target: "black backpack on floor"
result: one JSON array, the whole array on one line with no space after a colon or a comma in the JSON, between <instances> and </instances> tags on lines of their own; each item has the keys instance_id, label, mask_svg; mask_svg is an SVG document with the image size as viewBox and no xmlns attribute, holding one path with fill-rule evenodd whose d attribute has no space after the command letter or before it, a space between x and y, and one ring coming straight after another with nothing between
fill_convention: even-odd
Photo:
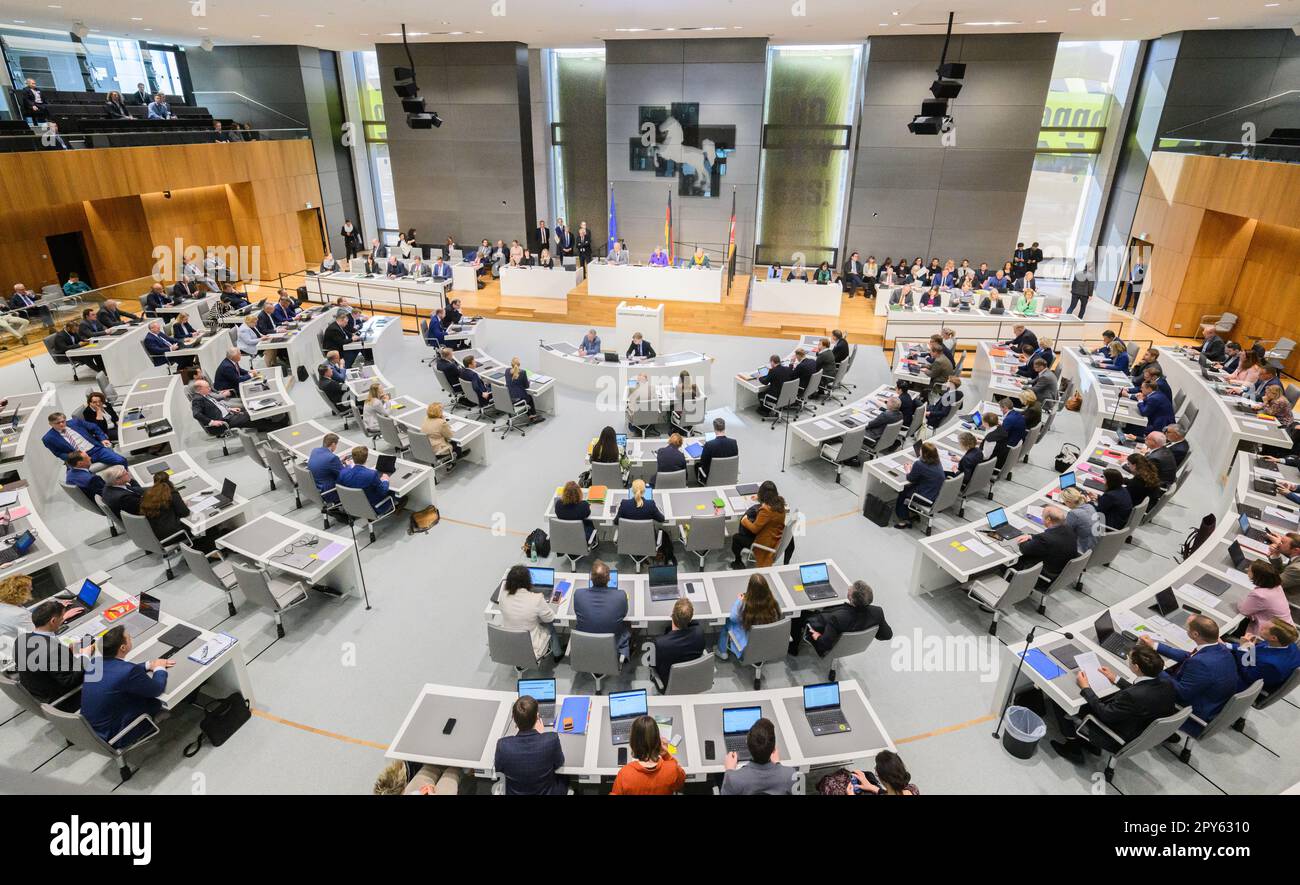
<instances>
[{"instance_id":1,"label":"black backpack on floor","mask_svg":"<svg viewBox=\"0 0 1300 885\"><path fill-rule=\"evenodd\" d=\"M523 545L525 554L530 556L534 555L539 558L549 557L551 550L551 546L548 535L542 529L536 528L528 535Z\"/></svg>"}]
</instances>

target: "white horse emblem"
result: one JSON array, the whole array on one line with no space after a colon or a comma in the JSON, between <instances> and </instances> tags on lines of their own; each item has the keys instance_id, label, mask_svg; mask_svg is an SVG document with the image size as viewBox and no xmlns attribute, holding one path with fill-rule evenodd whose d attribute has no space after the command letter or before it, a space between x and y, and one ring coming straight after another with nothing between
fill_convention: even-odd
<instances>
[{"instance_id":1,"label":"white horse emblem","mask_svg":"<svg viewBox=\"0 0 1300 885\"><path fill-rule=\"evenodd\" d=\"M712 140L704 139L699 147L683 144L684 134L682 124L670 115L658 128L663 135L663 142L653 143L653 123L647 122L642 125L642 138L653 154L655 167L661 165L661 159L672 161L693 171L695 188L706 191L710 184L710 172L716 160L716 146Z\"/></svg>"}]
</instances>

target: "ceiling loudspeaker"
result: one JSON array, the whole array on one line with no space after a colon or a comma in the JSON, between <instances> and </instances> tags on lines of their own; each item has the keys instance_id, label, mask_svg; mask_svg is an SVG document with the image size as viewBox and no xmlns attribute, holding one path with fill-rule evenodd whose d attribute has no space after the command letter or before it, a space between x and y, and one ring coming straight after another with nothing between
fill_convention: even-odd
<instances>
[{"instance_id":1,"label":"ceiling loudspeaker","mask_svg":"<svg viewBox=\"0 0 1300 885\"><path fill-rule=\"evenodd\" d=\"M208 38L204 38L200 43L200 47L203 51L212 52L214 48L214 44L212 40Z\"/></svg>"},{"instance_id":2,"label":"ceiling loudspeaker","mask_svg":"<svg viewBox=\"0 0 1300 885\"><path fill-rule=\"evenodd\" d=\"M405 24L402 28L403 45L406 50L409 66L395 66L393 70L394 80L393 89L401 101L408 128L422 130L427 130L440 127L443 121L437 113L428 111L417 84L414 64L407 42Z\"/></svg>"}]
</instances>

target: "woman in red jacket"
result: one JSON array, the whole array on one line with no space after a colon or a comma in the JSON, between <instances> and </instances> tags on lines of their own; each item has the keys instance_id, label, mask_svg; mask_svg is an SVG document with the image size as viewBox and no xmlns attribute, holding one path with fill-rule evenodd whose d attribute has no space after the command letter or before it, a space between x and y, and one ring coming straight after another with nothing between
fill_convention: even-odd
<instances>
[{"instance_id":1,"label":"woman in red jacket","mask_svg":"<svg viewBox=\"0 0 1300 885\"><path fill-rule=\"evenodd\" d=\"M661 738L656 721L651 716L643 715L634 722L630 734L630 745L632 758L619 772L613 784L612 795L670 795L681 788L685 780L685 772L670 751L668 743Z\"/></svg>"}]
</instances>

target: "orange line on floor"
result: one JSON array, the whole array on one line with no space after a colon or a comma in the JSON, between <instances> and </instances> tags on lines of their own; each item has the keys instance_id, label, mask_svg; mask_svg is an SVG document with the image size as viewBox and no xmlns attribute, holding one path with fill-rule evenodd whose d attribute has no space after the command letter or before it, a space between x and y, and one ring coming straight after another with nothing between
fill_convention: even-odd
<instances>
[{"instance_id":1,"label":"orange line on floor","mask_svg":"<svg viewBox=\"0 0 1300 885\"><path fill-rule=\"evenodd\" d=\"M472 527L492 531L494 530L493 526L442 516L440 521L468 527ZM526 537L530 533L512 529L503 529L505 534L521 537Z\"/></svg>"},{"instance_id":2,"label":"orange line on floor","mask_svg":"<svg viewBox=\"0 0 1300 885\"><path fill-rule=\"evenodd\" d=\"M360 739L321 729L283 718L258 709L252 709L252 715L283 725L301 730L315 735L332 738L343 742L384 751L388 751L388 745L371 741Z\"/></svg>"},{"instance_id":3,"label":"orange line on floor","mask_svg":"<svg viewBox=\"0 0 1300 885\"><path fill-rule=\"evenodd\" d=\"M895 739L895 744L900 745L958 731L995 720L996 716L990 714L978 718L900 739Z\"/></svg>"}]
</instances>

